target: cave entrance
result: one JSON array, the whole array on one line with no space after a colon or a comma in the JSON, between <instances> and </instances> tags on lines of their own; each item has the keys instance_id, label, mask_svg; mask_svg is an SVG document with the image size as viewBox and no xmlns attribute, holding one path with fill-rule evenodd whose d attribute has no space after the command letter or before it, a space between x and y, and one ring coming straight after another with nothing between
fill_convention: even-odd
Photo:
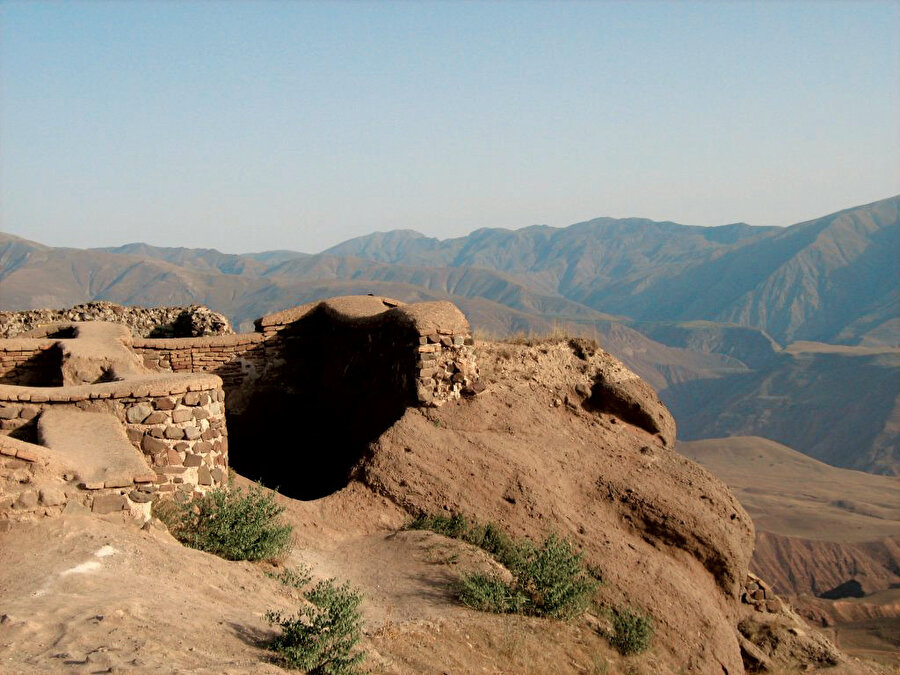
<instances>
[{"instance_id":1,"label":"cave entrance","mask_svg":"<svg viewBox=\"0 0 900 675\"><path fill-rule=\"evenodd\" d=\"M281 332L283 344L279 366L270 366L249 392L242 392L243 407L228 414L230 464L237 472L295 499L308 500L322 498L346 486L354 466L368 451L371 444L402 416L412 399L409 375L412 371L410 340L418 337L405 334L408 329L386 322L345 322L323 310L316 310Z\"/></svg>"}]
</instances>

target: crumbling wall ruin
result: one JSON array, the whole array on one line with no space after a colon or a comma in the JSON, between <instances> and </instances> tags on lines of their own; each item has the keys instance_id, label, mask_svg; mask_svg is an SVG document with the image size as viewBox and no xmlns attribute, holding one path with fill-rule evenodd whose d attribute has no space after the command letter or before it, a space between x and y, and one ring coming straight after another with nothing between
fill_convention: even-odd
<instances>
[{"instance_id":1,"label":"crumbling wall ruin","mask_svg":"<svg viewBox=\"0 0 900 675\"><path fill-rule=\"evenodd\" d=\"M123 486L81 481L79 490L96 491L98 509L141 510L135 506L168 493L187 498L227 481L230 449L236 469L298 498L317 498L342 487L367 446L411 406L438 406L462 395L478 381L473 342L466 319L453 304L443 302L408 305L374 296L354 296L313 303L259 319L256 334L185 337L136 337L110 324L71 323L38 325L43 313L17 318L3 315L6 326L30 327L17 338L0 340L0 435L14 435L13 455L4 462L18 464L28 461L14 454L41 453L37 422L48 409L67 409L108 414L119 422L132 446L142 452L149 472L129 478ZM0 512L54 511L63 507L26 497L0 502ZM128 308L102 306L102 313L128 318ZM174 312L156 311L163 318Z\"/></svg>"}]
</instances>

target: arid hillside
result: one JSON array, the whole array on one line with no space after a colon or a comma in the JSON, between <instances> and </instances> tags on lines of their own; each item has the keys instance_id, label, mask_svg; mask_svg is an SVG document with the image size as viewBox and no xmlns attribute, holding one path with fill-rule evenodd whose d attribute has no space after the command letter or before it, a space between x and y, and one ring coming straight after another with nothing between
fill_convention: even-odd
<instances>
[{"instance_id":1,"label":"arid hillside","mask_svg":"<svg viewBox=\"0 0 900 675\"><path fill-rule=\"evenodd\" d=\"M750 567L793 601L811 619L828 624L840 646L856 654L867 654L900 662L895 630L900 618L896 589L900 581L900 481L895 477L879 476L827 466L778 443L758 437L736 437L678 443L678 451L702 464L726 483L754 520L757 541Z\"/></svg>"},{"instance_id":2,"label":"arid hillside","mask_svg":"<svg viewBox=\"0 0 900 675\"><path fill-rule=\"evenodd\" d=\"M483 390L475 396L430 409L410 408L363 451L345 487L312 502L279 498L294 529L294 551L280 566L310 565L315 575L349 580L363 591L368 666L373 673L522 672L739 673L752 669L828 668L831 673L881 672L875 667L843 655L771 593L758 611L751 602L747 573L755 537L751 519L723 484L709 472L675 452L672 419L647 385L588 341L550 341L533 344L478 343ZM262 647L274 633L262 618L267 608L288 610L299 596L263 574L271 567L229 562L185 548L151 524L141 530L117 521L121 516L82 515L74 509L60 517L4 526L0 551L0 593L3 597L0 654L5 672L96 672L100 670L223 672L279 672ZM452 589L463 572L497 569L480 549L431 533L402 530L415 515L460 512L539 542L553 533L573 541L602 582L592 608L583 617L569 621L485 614L461 606ZM609 609L629 608L651 616L656 632L649 651L624 658L608 644ZM264 447L233 444L229 454L251 468L254 459L335 451L321 446L303 447L304 429L285 426L282 440ZM25 485L39 486L54 467L10 468ZM295 476L284 472L281 486L288 491Z\"/></svg>"}]
</instances>

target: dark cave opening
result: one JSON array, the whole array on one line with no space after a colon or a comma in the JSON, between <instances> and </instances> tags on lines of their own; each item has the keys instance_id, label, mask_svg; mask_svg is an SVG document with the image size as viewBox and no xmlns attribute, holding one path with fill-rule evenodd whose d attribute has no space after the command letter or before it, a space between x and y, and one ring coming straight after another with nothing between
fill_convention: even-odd
<instances>
[{"instance_id":1,"label":"dark cave opening","mask_svg":"<svg viewBox=\"0 0 900 675\"><path fill-rule=\"evenodd\" d=\"M235 471L295 499L310 500L324 497L346 486L354 466L367 454L370 444L400 418L413 398L408 374L412 371L410 340L418 339L401 326L386 322L340 320L319 309L282 331L283 346L279 365L268 369L249 392L241 392L245 405L228 413L229 461Z\"/></svg>"}]
</instances>

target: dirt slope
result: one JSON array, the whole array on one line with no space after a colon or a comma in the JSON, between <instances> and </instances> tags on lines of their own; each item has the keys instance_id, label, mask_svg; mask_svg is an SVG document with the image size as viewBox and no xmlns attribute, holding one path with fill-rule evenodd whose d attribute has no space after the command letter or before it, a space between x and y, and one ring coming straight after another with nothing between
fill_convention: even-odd
<instances>
[{"instance_id":1,"label":"dirt slope","mask_svg":"<svg viewBox=\"0 0 900 675\"><path fill-rule=\"evenodd\" d=\"M801 624L789 610L761 614L740 601L755 534L750 518L719 480L666 445L672 429L657 433L626 422L619 414L645 425L668 415L651 393L639 387L629 390L647 415L635 417L617 406L611 415L590 391L618 371L620 386L629 382L615 361L582 345L559 342L527 346L484 343L479 349L486 390L474 398L433 410L409 409L362 457L347 488L310 503L280 498L295 529L295 550L281 565L310 564L317 577L336 576L358 585L363 593L369 670L390 673L545 673L549 672L678 673L742 673L747 649L769 662L774 671L838 664L830 673L879 672L839 654L823 637ZM279 672L260 645L274 634L263 619L264 610L296 607L298 596L264 575L265 566L227 562L180 546L165 534L85 516L67 515L13 526L0 534L0 669L4 672ZM428 533L401 531L413 513L459 511L500 523L512 533L540 539L554 531L575 540L604 577L599 600L606 606L630 605L652 615L658 631L650 652L625 659L612 650L602 634L608 624L600 612L569 623L480 613L459 606L450 588L462 571L490 569L495 563L465 544Z\"/></svg>"}]
</instances>

